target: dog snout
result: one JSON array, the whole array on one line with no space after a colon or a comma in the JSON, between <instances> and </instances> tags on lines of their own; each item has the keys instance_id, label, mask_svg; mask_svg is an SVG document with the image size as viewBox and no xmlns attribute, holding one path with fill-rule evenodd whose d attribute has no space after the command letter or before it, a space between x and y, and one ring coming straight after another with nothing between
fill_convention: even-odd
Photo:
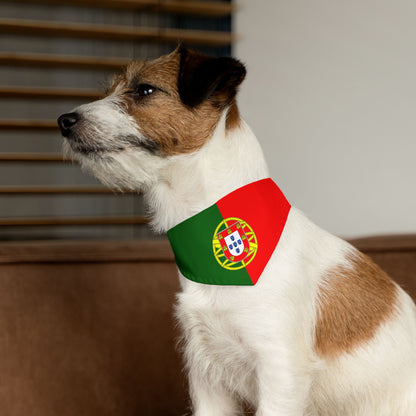
<instances>
[{"instance_id":1,"label":"dog snout","mask_svg":"<svg viewBox=\"0 0 416 416\"><path fill-rule=\"evenodd\" d=\"M80 117L78 113L74 112L70 113L67 113L60 116L57 121L62 134L65 137L69 137L70 134L74 127L80 119Z\"/></svg>"}]
</instances>

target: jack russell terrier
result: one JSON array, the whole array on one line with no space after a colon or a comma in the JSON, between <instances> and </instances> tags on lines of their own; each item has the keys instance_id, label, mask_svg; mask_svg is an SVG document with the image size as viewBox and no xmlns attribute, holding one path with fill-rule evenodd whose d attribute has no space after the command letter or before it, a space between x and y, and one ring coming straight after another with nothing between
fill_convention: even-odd
<instances>
[{"instance_id":1,"label":"jack russell terrier","mask_svg":"<svg viewBox=\"0 0 416 416\"><path fill-rule=\"evenodd\" d=\"M269 176L265 160L255 135L240 117L236 102L236 92L246 73L245 67L235 59L210 57L179 46L174 52L155 60L131 63L122 75L116 77L105 98L79 107L58 118L66 153L110 187L144 192L154 230L168 233L179 269L181 292L177 297L176 314L183 332L184 355L189 382L193 416L231 416L240 414L243 403L251 405L260 416L416 416L416 308L410 297L367 257L342 240L320 229L289 203Z\"/></svg>"}]
</instances>

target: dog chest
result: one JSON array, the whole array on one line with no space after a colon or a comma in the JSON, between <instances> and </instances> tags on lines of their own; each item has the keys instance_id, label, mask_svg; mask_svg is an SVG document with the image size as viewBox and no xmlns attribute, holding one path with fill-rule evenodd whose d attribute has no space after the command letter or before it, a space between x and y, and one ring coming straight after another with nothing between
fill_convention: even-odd
<instances>
[{"instance_id":1,"label":"dog chest","mask_svg":"<svg viewBox=\"0 0 416 416\"><path fill-rule=\"evenodd\" d=\"M180 301L177 306L177 314L182 330L182 337L184 348L184 352L189 371L195 371L209 383L220 384L225 388L241 394L247 395L253 380L255 365L255 358L251 350L241 335L240 318L236 313L225 309L189 307Z\"/></svg>"}]
</instances>

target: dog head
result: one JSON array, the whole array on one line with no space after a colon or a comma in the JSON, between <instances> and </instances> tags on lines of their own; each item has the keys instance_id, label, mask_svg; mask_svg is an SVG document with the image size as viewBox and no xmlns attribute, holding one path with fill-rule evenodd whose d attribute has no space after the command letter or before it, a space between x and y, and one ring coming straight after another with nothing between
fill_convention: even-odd
<instances>
[{"instance_id":1,"label":"dog head","mask_svg":"<svg viewBox=\"0 0 416 416\"><path fill-rule=\"evenodd\" d=\"M246 73L244 66L235 59L211 57L180 47L170 54L151 61L133 61L122 74L116 77L106 96L102 99L79 107L70 112L59 117L58 124L65 139L63 148L69 156L77 160L106 184L114 187L136 189L150 185L157 169L164 165L169 158L196 152L208 142L224 112L227 112L226 126L230 129L239 124L239 116L235 101L236 92Z\"/></svg>"}]
</instances>

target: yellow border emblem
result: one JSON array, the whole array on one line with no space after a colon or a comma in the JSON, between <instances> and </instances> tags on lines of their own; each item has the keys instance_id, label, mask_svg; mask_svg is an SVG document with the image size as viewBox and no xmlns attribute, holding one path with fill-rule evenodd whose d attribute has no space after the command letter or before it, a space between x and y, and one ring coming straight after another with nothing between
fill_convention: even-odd
<instances>
[{"instance_id":1,"label":"yellow border emblem","mask_svg":"<svg viewBox=\"0 0 416 416\"><path fill-rule=\"evenodd\" d=\"M254 258L257 252L258 247L257 240L256 236L253 230L248 223L241 219L235 217L231 217L221 221L215 230L213 236L212 245L213 243L213 252L216 259L220 266L226 269L231 270L237 270L242 268L248 265ZM233 262L227 259L224 253L220 243L217 237L218 233L227 228L235 221L240 222L249 242L249 250L248 254L245 259L239 262Z\"/></svg>"}]
</instances>

